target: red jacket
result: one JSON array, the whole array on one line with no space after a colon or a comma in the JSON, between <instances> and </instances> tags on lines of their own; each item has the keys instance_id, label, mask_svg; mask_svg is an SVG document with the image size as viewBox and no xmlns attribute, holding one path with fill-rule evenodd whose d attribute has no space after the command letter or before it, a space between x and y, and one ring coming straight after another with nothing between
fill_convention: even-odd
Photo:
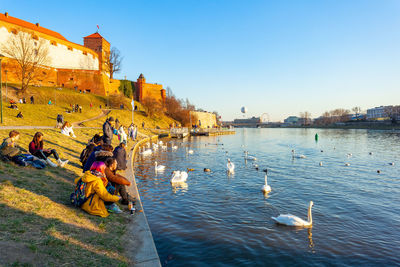
<instances>
[{"instance_id":1,"label":"red jacket","mask_svg":"<svg viewBox=\"0 0 400 267\"><path fill-rule=\"evenodd\" d=\"M29 151L31 154L35 154L37 151L42 150L43 150L43 145L39 146L41 145L37 146L35 145L34 141L31 141L29 145Z\"/></svg>"}]
</instances>

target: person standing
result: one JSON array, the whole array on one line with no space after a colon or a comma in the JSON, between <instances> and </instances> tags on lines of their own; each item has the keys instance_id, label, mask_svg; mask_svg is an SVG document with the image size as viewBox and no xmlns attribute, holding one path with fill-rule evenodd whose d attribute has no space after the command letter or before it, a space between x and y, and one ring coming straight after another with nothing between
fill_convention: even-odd
<instances>
[{"instance_id":1,"label":"person standing","mask_svg":"<svg viewBox=\"0 0 400 267\"><path fill-rule=\"evenodd\" d=\"M33 104L34 104L34 96L31 96L30 99L30 103Z\"/></svg>"},{"instance_id":2,"label":"person standing","mask_svg":"<svg viewBox=\"0 0 400 267\"><path fill-rule=\"evenodd\" d=\"M114 121L114 119L113 117L109 117L103 125L103 143L106 144L111 145L114 131L113 125Z\"/></svg>"}]
</instances>

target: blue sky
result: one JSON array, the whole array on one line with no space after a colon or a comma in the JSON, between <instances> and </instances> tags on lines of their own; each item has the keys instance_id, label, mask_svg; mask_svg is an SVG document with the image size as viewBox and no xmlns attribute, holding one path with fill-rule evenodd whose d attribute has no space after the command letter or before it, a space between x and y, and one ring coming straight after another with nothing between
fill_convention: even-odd
<instances>
[{"instance_id":1,"label":"blue sky","mask_svg":"<svg viewBox=\"0 0 400 267\"><path fill-rule=\"evenodd\" d=\"M210 111L218 110L224 121L243 117L239 109L245 105L249 110L247 116L258 116L263 113L268 113L272 121L282 120L290 115L297 115L303 111L310 111L313 117L317 117L327 110L360 106L363 110L375 106L400 104L400 1L394 0L370 1L366 0L304 1L231 0L139 1L30 1L0 0L2 12L8 12L12 16L34 23L39 22L42 26L58 32L71 41L82 44L83 37L97 31L96 24L100 26L100 34L121 51L124 57L122 71L117 77L135 80L142 72L148 82L164 84L165 89L168 85L178 98L187 98L198 107Z\"/></svg>"}]
</instances>

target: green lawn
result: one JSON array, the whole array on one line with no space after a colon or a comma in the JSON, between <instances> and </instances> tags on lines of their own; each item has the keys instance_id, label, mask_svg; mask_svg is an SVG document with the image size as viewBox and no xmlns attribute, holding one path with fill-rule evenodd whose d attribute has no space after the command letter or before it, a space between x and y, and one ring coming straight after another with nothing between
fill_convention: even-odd
<instances>
[{"instance_id":1,"label":"green lawn","mask_svg":"<svg viewBox=\"0 0 400 267\"><path fill-rule=\"evenodd\" d=\"M0 248L3 252L6 248L14 248L6 252L7 258L0 256L0 264L17 266L25 264L53 266L61 265L82 266L124 266L128 264L128 260L124 255L124 245L121 239L131 218L128 212L116 215L112 214L107 218L102 218L90 215L70 205L69 198L74 186L73 181L82 174L79 159L80 152L85 147L86 143L97 131L92 129L80 129L76 130L77 139L73 139L60 134L59 130L52 129L43 131L45 140L45 148L55 148L59 153L61 158L71 160L66 168L53 168L49 167L39 170L29 167L21 167L11 163L0 162ZM21 147L27 148L36 130L20 130L21 136L18 142ZM0 130L0 135L3 139L8 135L8 131ZM118 144L115 137L113 146Z\"/></svg>"}]
</instances>

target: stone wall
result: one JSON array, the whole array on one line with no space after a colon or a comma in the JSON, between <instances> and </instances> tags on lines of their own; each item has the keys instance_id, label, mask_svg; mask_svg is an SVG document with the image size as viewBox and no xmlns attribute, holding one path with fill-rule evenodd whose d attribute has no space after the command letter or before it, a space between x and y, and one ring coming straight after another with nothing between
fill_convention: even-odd
<instances>
[{"instance_id":1,"label":"stone wall","mask_svg":"<svg viewBox=\"0 0 400 267\"><path fill-rule=\"evenodd\" d=\"M201 128L212 128L217 125L216 120L216 115L212 113L206 112L191 111L190 114L193 119L192 122L192 124L194 124Z\"/></svg>"}]
</instances>

